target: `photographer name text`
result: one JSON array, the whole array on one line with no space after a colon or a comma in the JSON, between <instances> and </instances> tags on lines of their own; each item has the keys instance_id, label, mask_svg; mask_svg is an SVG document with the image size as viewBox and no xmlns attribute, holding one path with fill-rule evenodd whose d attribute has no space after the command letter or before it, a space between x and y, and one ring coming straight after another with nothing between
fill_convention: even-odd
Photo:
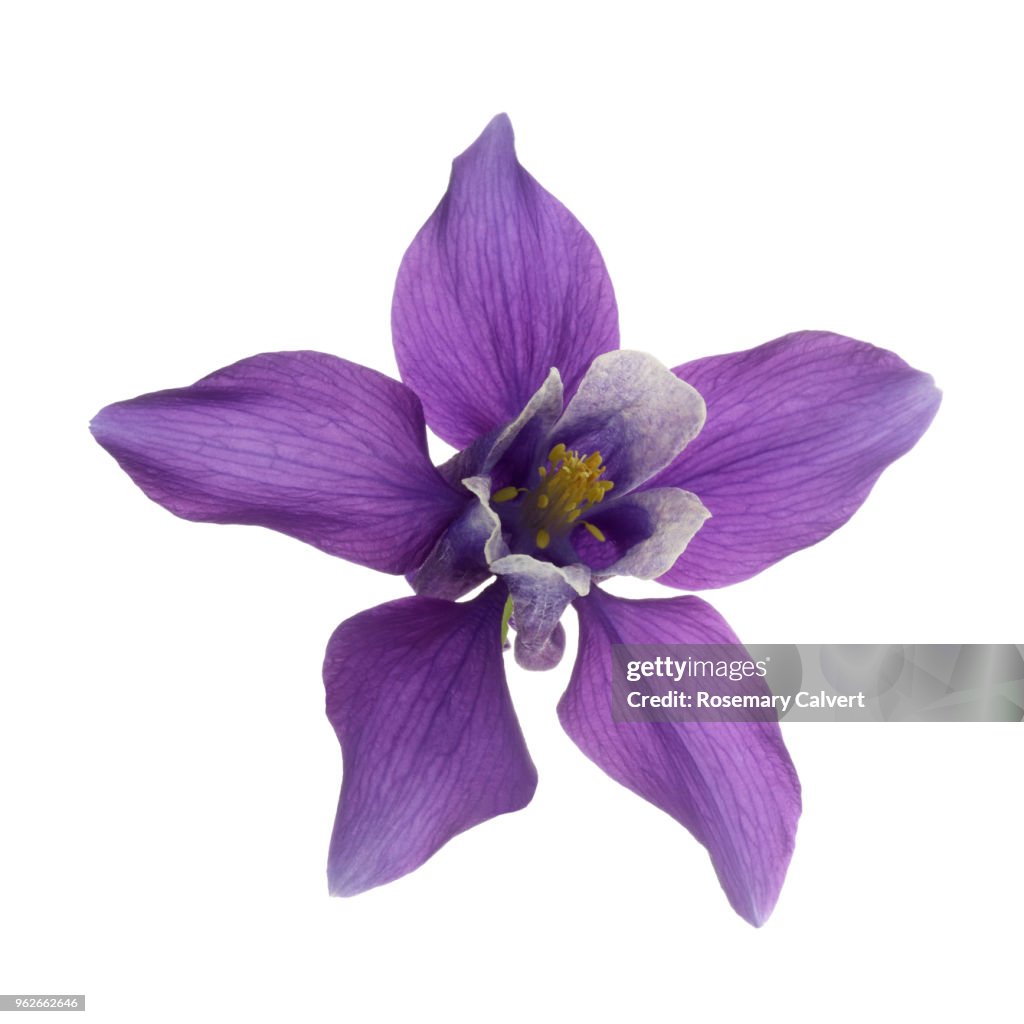
<instances>
[{"instance_id":1,"label":"photographer name text","mask_svg":"<svg viewBox=\"0 0 1024 1024\"><path fill-rule=\"evenodd\" d=\"M853 694L832 694L825 691L800 691L795 694L719 694L701 690L690 693L678 689L660 694L649 694L631 690L626 696L626 702L629 708L720 709L774 709L784 714L792 705L799 708L865 708L865 695L861 692Z\"/></svg>"}]
</instances>

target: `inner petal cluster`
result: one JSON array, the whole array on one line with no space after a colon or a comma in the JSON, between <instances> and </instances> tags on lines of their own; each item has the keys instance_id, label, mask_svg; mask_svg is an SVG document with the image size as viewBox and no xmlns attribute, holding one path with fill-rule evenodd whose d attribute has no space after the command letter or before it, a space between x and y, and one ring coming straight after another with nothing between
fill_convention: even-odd
<instances>
[{"instance_id":1,"label":"inner petal cluster","mask_svg":"<svg viewBox=\"0 0 1024 1024\"><path fill-rule=\"evenodd\" d=\"M566 536L592 507L602 501L607 493L615 487L614 482L603 478L606 471L600 451L582 454L559 443L552 448L545 463L537 468L538 482L531 488L507 486L494 493L491 500L497 505L522 499L518 508L522 529L533 536L536 547L541 550L547 549L553 540ZM581 524L599 541L604 541L604 534L594 525L584 520Z\"/></svg>"}]
</instances>

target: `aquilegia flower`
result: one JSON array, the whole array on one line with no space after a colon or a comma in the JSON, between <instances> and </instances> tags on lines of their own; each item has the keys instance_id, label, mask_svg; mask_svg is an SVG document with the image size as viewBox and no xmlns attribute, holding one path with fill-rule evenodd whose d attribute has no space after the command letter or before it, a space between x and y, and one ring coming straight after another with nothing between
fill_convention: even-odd
<instances>
[{"instance_id":1,"label":"aquilegia flower","mask_svg":"<svg viewBox=\"0 0 1024 1024\"><path fill-rule=\"evenodd\" d=\"M568 688L557 707L561 723L582 751L616 780L673 816L707 848L730 903L749 922L761 924L774 907L790 858L801 802L797 778L775 723L614 722L611 705L611 644L739 643L714 608L693 595L631 602L601 590L602 579L626 574L685 589L716 588L751 576L788 554L822 539L850 518L885 467L912 447L932 419L940 398L931 381L889 352L834 334L801 331L745 352L696 360L671 370L640 352L619 351L616 303L600 254L583 227L517 163L509 119L500 115L455 163L448 191L405 255L396 283L392 329L403 384L347 360L313 352L262 354L224 368L193 385L107 406L93 421L93 433L147 495L186 520L268 526L365 566L408 577L415 593L344 621L329 641L324 668L328 714L343 748L344 778L328 862L331 892L350 896L413 871L457 833L530 802L537 780L505 683L502 642L511 625L515 656L528 669L550 668L561 658L566 638L558 619L571 602L580 618L579 648ZM428 460L424 422L460 452L437 469Z\"/></svg>"}]
</instances>

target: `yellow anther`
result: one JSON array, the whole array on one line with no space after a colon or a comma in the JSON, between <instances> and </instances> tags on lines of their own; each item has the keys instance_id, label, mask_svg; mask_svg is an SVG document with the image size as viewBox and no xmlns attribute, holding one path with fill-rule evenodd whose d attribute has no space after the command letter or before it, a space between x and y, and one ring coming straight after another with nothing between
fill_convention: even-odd
<instances>
[{"instance_id":1,"label":"yellow anther","mask_svg":"<svg viewBox=\"0 0 1024 1024\"><path fill-rule=\"evenodd\" d=\"M513 499L519 494L521 490L526 490L513 486L505 486L492 495L492 501L496 503L501 503L509 501Z\"/></svg>"},{"instance_id":2,"label":"yellow anther","mask_svg":"<svg viewBox=\"0 0 1024 1024\"><path fill-rule=\"evenodd\" d=\"M563 442L551 447L545 464L538 466L534 486L529 489L510 486L504 487L494 493L491 500L496 504L510 501L522 495L523 500L514 514L518 516L523 528L532 532L536 548L543 550L549 547L553 539L565 537L571 532L590 508L602 501L607 493L613 489L614 482L602 478L606 471L600 452L584 453L568 449ZM582 522L590 534L600 541L606 540L604 534L590 523Z\"/></svg>"}]
</instances>

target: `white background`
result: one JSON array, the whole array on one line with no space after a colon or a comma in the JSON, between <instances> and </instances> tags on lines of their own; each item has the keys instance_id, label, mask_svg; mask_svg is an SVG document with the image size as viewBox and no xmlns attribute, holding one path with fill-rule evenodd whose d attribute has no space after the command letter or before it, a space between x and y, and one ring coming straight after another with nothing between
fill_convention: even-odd
<instances>
[{"instance_id":1,"label":"white background","mask_svg":"<svg viewBox=\"0 0 1024 1024\"><path fill-rule=\"evenodd\" d=\"M320 348L395 373L389 338L390 293L401 253L444 191L449 163L500 109L513 116L522 163L577 214L600 244L618 292L624 346L651 350L667 363L750 346L798 328L828 328L888 347L936 377L946 399L920 446L886 473L855 520L829 540L711 599L745 640L765 642L1020 642L1021 237L1020 44L1011 4L580 4L286 4L7 2L0 13L4 523L3 701L0 716L0 992L86 992L91 1020L511 1021L736 1020L764 1012L794 1020L1015 1020L1022 916L1021 731L1012 725L792 726L785 732L805 786L805 812L788 881L772 920L755 931L731 912L702 849L672 821L602 776L561 733L553 713L569 664L545 675L511 674L511 686L542 781L531 807L460 836L416 874L350 901L327 898L324 867L340 776L340 753L322 710L321 655L333 627L364 607L405 594L404 585L264 530L187 524L148 502L88 435L87 421L105 403L190 381L252 352Z\"/></svg>"}]
</instances>

